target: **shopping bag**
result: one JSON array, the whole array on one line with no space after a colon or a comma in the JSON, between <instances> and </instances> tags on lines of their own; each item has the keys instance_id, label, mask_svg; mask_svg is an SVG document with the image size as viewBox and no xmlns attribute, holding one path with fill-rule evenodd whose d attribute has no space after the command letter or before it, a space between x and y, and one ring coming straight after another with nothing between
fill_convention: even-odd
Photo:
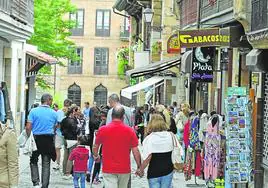
<instances>
[{"instance_id":1,"label":"shopping bag","mask_svg":"<svg viewBox=\"0 0 268 188\"><path fill-rule=\"evenodd\" d=\"M182 153L181 154L182 148L178 140L174 134L172 133L170 133L172 138L173 145L172 156L172 162L174 166L174 169L178 170L182 170L183 168Z\"/></svg>"}]
</instances>

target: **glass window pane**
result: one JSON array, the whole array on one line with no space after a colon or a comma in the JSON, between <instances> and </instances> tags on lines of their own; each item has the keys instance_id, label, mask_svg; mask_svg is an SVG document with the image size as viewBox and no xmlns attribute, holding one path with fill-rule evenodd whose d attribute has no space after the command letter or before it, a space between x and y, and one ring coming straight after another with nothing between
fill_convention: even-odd
<instances>
[{"instance_id":1,"label":"glass window pane","mask_svg":"<svg viewBox=\"0 0 268 188\"><path fill-rule=\"evenodd\" d=\"M103 25L103 20L102 22L103 18L103 12L101 11L97 11L97 29L102 29Z\"/></svg>"},{"instance_id":2,"label":"glass window pane","mask_svg":"<svg viewBox=\"0 0 268 188\"><path fill-rule=\"evenodd\" d=\"M102 58L102 64L105 64L103 65L107 64L107 50L105 49L103 49Z\"/></svg>"},{"instance_id":3,"label":"glass window pane","mask_svg":"<svg viewBox=\"0 0 268 188\"><path fill-rule=\"evenodd\" d=\"M103 26L104 24L104 29L109 29L110 21L110 11L105 11L104 14L104 23Z\"/></svg>"},{"instance_id":4,"label":"glass window pane","mask_svg":"<svg viewBox=\"0 0 268 188\"><path fill-rule=\"evenodd\" d=\"M83 24L84 14L83 10L79 10L77 13L78 17L77 18L77 28L83 28Z\"/></svg>"}]
</instances>

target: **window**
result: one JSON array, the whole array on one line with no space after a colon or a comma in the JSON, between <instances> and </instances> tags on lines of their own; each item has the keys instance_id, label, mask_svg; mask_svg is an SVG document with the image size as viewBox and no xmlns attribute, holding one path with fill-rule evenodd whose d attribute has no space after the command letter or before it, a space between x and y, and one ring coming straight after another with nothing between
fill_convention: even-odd
<instances>
[{"instance_id":1,"label":"window","mask_svg":"<svg viewBox=\"0 0 268 188\"><path fill-rule=\"evenodd\" d=\"M108 63L109 55L108 50L110 49L106 48L95 48L94 53L95 62L94 67L94 74L97 75L107 75L108 73Z\"/></svg>"},{"instance_id":2,"label":"window","mask_svg":"<svg viewBox=\"0 0 268 188\"><path fill-rule=\"evenodd\" d=\"M73 36L82 36L84 33L84 9L78 9L77 12L73 13L70 13L70 20L74 21L76 24L76 26L72 29L70 30Z\"/></svg>"},{"instance_id":3,"label":"window","mask_svg":"<svg viewBox=\"0 0 268 188\"><path fill-rule=\"evenodd\" d=\"M96 36L101 36L105 37L110 36L110 24L111 18L110 20L111 12L110 10L97 10L96 13Z\"/></svg>"},{"instance_id":4,"label":"window","mask_svg":"<svg viewBox=\"0 0 268 188\"><path fill-rule=\"evenodd\" d=\"M105 87L101 84L95 88L94 93L94 100L97 104L97 106L104 105L106 106L107 104L107 88Z\"/></svg>"},{"instance_id":5,"label":"window","mask_svg":"<svg viewBox=\"0 0 268 188\"><path fill-rule=\"evenodd\" d=\"M83 48L77 48L76 51L77 55L79 58L79 60L75 61L71 61L71 60L69 61L68 70L68 74L82 74L82 66L83 52Z\"/></svg>"},{"instance_id":6,"label":"window","mask_svg":"<svg viewBox=\"0 0 268 188\"><path fill-rule=\"evenodd\" d=\"M68 89L68 99L72 100L73 103L79 106L81 105L81 90L80 86L79 86L75 83L71 85Z\"/></svg>"}]
</instances>

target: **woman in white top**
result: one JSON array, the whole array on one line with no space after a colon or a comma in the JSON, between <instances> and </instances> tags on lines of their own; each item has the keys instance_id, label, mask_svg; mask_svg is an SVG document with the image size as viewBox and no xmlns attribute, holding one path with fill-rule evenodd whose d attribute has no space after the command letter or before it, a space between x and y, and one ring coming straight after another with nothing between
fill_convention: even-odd
<instances>
[{"instance_id":1,"label":"woman in white top","mask_svg":"<svg viewBox=\"0 0 268 188\"><path fill-rule=\"evenodd\" d=\"M173 173L173 165L171 157L172 153L173 147L172 133L167 131L167 127L165 122L162 116L158 114L153 114L147 128L147 132L148 136L144 139L143 144L143 156L145 160L143 162L140 169L142 173L149 164L147 176L149 183L149 188L170 188L172 183Z\"/></svg>"}]
</instances>

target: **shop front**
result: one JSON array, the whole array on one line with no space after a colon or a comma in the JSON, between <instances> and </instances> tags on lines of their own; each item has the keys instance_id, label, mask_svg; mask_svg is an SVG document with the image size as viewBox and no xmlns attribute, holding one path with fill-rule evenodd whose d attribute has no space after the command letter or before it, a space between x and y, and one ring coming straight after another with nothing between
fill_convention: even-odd
<instances>
[{"instance_id":1,"label":"shop front","mask_svg":"<svg viewBox=\"0 0 268 188\"><path fill-rule=\"evenodd\" d=\"M249 75L245 65L245 58L246 54L250 50L246 50L251 46L240 36L244 36L243 26L239 25L237 26L230 26L222 28L209 28L197 30L183 30L179 31L180 48L184 49L184 53L181 54L182 58L181 70L185 77L185 83L187 99L192 108L198 111L198 110L202 109L208 112L216 111L220 114L224 114L224 100L227 95L226 94L227 88L233 86L249 86ZM213 56L210 54L205 54L208 49L213 51Z\"/></svg>"},{"instance_id":2,"label":"shop front","mask_svg":"<svg viewBox=\"0 0 268 188\"><path fill-rule=\"evenodd\" d=\"M159 62L151 63L148 65L125 72L127 76L132 79L135 78L138 80L137 84L128 87L121 90L121 96L130 100L137 96L137 105L142 105L146 103L153 105L158 104L166 104L170 105L175 100L176 96L176 84L177 80L176 78L176 74L169 70L171 68L176 67L180 65L181 61L180 57L176 57L165 60Z\"/></svg>"}]
</instances>

